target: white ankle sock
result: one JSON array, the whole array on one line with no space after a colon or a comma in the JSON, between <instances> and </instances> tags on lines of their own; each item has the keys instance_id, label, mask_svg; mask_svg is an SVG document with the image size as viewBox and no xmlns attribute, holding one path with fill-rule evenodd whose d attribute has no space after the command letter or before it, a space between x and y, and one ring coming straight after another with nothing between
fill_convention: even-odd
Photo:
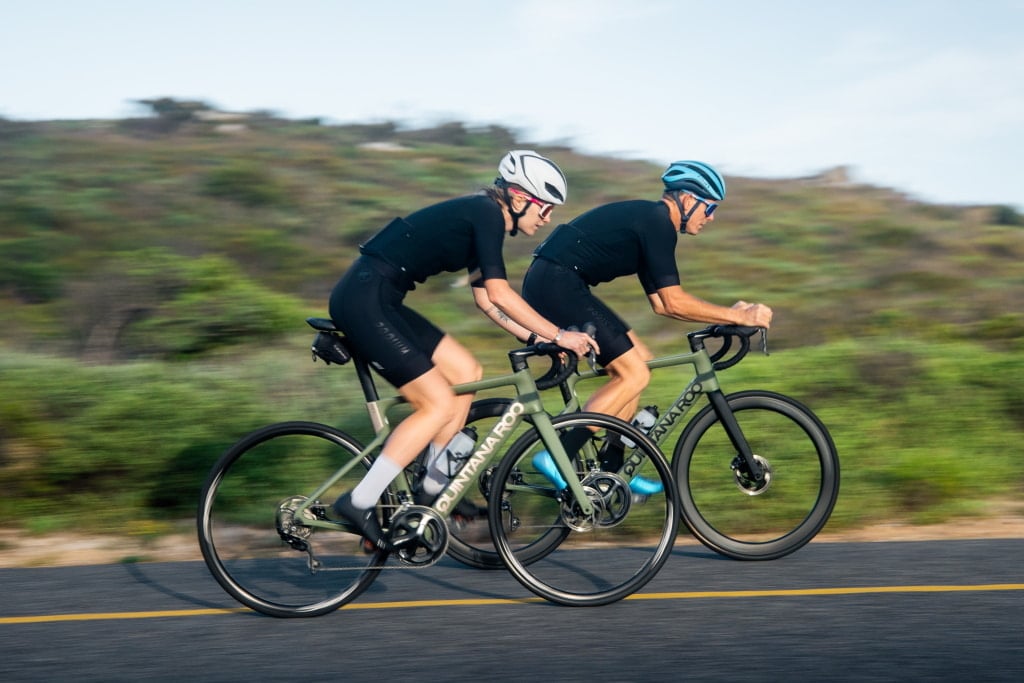
<instances>
[{"instance_id":1,"label":"white ankle sock","mask_svg":"<svg viewBox=\"0 0 1024 683\"><path fill-rule=\"evenodd\" d=\"M432 443L429 446L429 453L427 459L427 474L422 483L424 491L429 495L438 495L447 483L449 478L446 470L447 462L445 456L445 446L439 447Z\"/></svg>"},{"instance_id":2,"label":"white ankle sock","mask_svg":"<svg viewBox=\"0 0 1024 683\"><path fill-rule=\"evenodd\" d=\"M389 484L398 476L402 468L383 453L380 454L359 484L352 490L351 499L353 506L360 509L369 509L375 505Z\"/></svg>"}]
</instances>

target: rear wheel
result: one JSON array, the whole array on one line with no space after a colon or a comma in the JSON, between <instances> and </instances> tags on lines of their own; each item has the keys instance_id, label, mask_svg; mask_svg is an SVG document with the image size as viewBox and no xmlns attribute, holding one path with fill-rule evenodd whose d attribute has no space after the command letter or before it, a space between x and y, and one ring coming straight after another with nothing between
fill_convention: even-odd
<instances>
[{"instance_id":1,"label":"rear wheel","mask_svg":"<svg viewBox=\"0 0 1024 683\"><path fill-rule=\"evenodd\" d=\"M358 596L373 582L388 557L386 552L374 551L367 555L361 537L340 524L331 525L326 511L339 493L350 489L365 475L370 460L358 457L363 448L353 437L326 425L308 422L288 422L269 426L248 435L229 448L214 466L202 490L197 519L199 543L205 563L219 584L243 605L274 617L303 617L320 615L334 610ZM346 464L352 470L311 504L307 497ZM310 521L324 521L328 526L309 526Z\"/></svg>"}]
</instances>

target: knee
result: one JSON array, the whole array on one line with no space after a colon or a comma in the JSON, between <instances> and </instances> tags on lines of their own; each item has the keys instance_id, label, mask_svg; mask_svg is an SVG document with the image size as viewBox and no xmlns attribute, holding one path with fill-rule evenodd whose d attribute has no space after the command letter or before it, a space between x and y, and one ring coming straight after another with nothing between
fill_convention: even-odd
<instances>
[{"instance_id":1,"label":"knee","mask_svg":"<svg viewBox=\"0 0 1024 683\"><path fill-rule=\"evenodd\" d=\"M472 381L478 381L483 379L484 373L483 366L478 362L474 360L472 364Z\"/></svg>"},{"instance_id":2,"label":"knee","mask_svg":"<svg viewBox=\"0 0 1024 683\"><path fill-rule=\"evenodd\" d=\"M455 418L459 411L455 395L450 392L433 396L429 399L413 405L414 410L433 425L440 427L446 424Z\"/></svg>"},{"instance_id":3,"label":"knee","mask_svg":"<svg viewBox=\"0 0 1024 683\"><path fill-rule=\"evenodd\" d=\"M649 367L645 364L641 366L641 373L643 381L644 387L649 383L651 375L651 371Z\"/></svg>"},{"instance_id":4,"label":"knee","mask_svg":"<svg viewBox=\"0 0 1024 683\"><path fill-rule=\"evenodd\" d=\"M650 381L651 372L647 365L640 363L630 369L629 384L631 388L635 389L639 392L646 388Z\"/></svg>"},{"instance_id":5,"label":"knee","mask_svg":"<svg viewBox=\"0 0 1024 683\"><path fill-rule=\"evenodd\" d=\"M460 364L457 376L454 383L459 384L478 381L482 379L484 373L482 365L474 359Z\"/></svg>"},{"instance_id":6,"label":"knee","mask_svg":"<svg viewBox=\"0 0 1024 683\"><path fill-rule=\"evenodd\" d=\"M638 357L632 362L619 363L613 370L610 366L609 371L612 380L617 382L621 386L634 391L638 393L647 387L649 383L651 374L650 368Z\"/></svg>"}]
</instances>

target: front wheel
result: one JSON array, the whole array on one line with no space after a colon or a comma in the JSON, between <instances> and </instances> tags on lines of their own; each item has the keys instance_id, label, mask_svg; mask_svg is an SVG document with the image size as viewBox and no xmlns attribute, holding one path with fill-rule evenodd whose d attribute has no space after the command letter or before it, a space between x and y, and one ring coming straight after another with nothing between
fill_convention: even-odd
<instances>
[{"instance_id":1,"label":"front wheel","mask_svg":"<svg viewBox=\"0 0 1024 683\"><path fill-rule=\"evenodd\" d=\"M229 448L214 466L202 490L197 516L198 538L203 557L214 578L231 596L250 608L275 617L305 617L325 614L354 599L372 583L387 559L387 552L365 552L361 537L328 521L327 509L338 494L353 487L364 475L371 462L359 456L363 447L353 437L326 425L309 422L289 422L272 425L251 433ZM348 466L350 470L316 501L307 498L341 468Z\"/></svg>"},{"instance_id":2,"label":"front wheel","mask_svg":"<svg viewBox=\"0 0 1024 683\"><path fill-rule=\"evenodd\" d=\"M767 473L759 483L741 475L740 457L711 405L704 408L688 424L676 446L672 464L680 492L684 524L704 545L726 556L743 560L769 560L786 556L808 543L825 525L836 502L839 489L839 459L829 431L806 406L786 396L766 391L745 391L725 397L753 453Z\"/></svg>"},{"instance_id":3,"label":"front wheel","mask_svg":"<svg viewBox=\"0 0 1024 683\"><path fill-rule=\"evenodd\" d=\"M632 425L609 415L581 412L550 418L559 441L579 442L563 438L572 430L590 430L589 439L577 453L570 453L570 472L557 469L537 428L525 433L512 445L495 470L490 491L489 514L495 548L513 576L532 592L553 602L571 606L603 605L622 599L646 584L660 569L671 553L679 522L678 492L672 481L670 465L652 441ZM625 474L600 470L600 452L606 443L620 443L623 436L637 445L626 452ZM638 475L661 487L638 495L629 483ZM545 544L543 553L529 553L539 538L559 538L561 542ZM588 505L573 494L569 478L578 481Z\"/></svg>"}]
</instances>

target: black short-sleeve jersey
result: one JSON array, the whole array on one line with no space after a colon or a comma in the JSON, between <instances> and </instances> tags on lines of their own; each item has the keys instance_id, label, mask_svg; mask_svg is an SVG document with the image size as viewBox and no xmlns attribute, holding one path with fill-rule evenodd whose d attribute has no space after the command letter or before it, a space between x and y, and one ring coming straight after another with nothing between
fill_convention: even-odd
<instances>
[{"instance_id":1,"label":"black short-sleeve jersey","mask_svg":"<svg viewBox=\"0 0 1024 683\"><path fill-rule=\"evenodd\" d=\"M535 250L535 255L576 270L587 284L592 286L626 275L637 274L645 292L650 294L661 288L680 284L675 252L678 234L670 219L667 206L662 201L631 200L607 204L591 210L556 228L548 239Z\"/></svg>"},{"instance_id":2,"label":"black short-sleeve jersey","mask_svg":"<svg viewBox=\"0 0 1024 683\"><path fill-rule=\"evenodd\" d=\"M423 282L429 277L441 272L454 272L464 268L471 272L480 269L483 279L507 279L502 250L505 233L505 221L500 207L489 197L481 194L452 199L423 208L402 219L395 219L359 248L361 253L378 257L407 274L412 280Z\"/></svg>"}]
</instances>

